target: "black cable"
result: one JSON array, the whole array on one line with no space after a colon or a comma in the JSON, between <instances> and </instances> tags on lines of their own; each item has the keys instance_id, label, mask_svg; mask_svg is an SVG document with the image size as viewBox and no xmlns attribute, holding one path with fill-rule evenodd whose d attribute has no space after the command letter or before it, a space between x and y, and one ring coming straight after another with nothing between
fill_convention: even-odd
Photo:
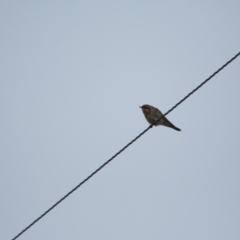
<instances>
[{"instance_id":1,"label":"black cable","mask_svg":"<svg viewBox=\"0 0 240 240\"><path fill-rule=\"evenodd\" d=\"M74 188L58 201L51 207L35 220L11 240L15 240L16 239L31 227L42 218L49 212L54 208L66 198L76 190L87 181L94 175L104 167L110 162L117 156L127 148L134 142L149 130L154 125L150 125L149 127L142 132L130 142L114 155L97 169L81 182ZM191 95L195 92L200 88L212 78L223 69L240 55L240 52L239 52L232 58L221 67L204 81L197 87L193 90L175 105L160 118L157 122L161 120L162 118L168 114L184 101Z\"/></svg>"}]
</instances>

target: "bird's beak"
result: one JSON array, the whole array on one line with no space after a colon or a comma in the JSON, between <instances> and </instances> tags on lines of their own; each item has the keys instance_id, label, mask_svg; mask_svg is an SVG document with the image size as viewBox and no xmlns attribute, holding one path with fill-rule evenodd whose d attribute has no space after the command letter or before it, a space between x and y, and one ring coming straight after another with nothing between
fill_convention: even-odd
<instances>
[{"instance_id":1,"label":"bird's beak","mask_svg":"<svg viewBox=\"0 0 240 240\"><path fill-rule=\"evenodd\" d=\"M139 108L142 108L142 106L139 106Z\"/></svg>"}]
</instances>

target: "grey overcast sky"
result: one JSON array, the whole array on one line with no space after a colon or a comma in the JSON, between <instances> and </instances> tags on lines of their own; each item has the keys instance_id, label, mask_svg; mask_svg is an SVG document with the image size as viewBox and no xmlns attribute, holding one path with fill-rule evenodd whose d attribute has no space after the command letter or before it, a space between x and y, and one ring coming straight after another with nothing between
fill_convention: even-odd
<instances>
[{"instance_id":1,"label":"grey overcast sky","mask_svg":"<svg viewBox=\"0 0 240 240\"><path fill-rule=\"evenodd\" d=\"M156 106L164 113L232 57L240 51L240 0L221 1L156 1L150 0L124 1L31 1L0 1L0 58L1 62L0 81L0 106L1 110L0 127L1 190L0 207L0 239L11 239L148 126L139 106L147 103ZM153 128L19 238L23 240L74 240L78 239L85 240L160 240L240 240L240 128L239 124L240 110L240 58L238 58L186 101L168 115L168 119L183 131L179 132L163 127Z\"/></svg>"}]
</instances>

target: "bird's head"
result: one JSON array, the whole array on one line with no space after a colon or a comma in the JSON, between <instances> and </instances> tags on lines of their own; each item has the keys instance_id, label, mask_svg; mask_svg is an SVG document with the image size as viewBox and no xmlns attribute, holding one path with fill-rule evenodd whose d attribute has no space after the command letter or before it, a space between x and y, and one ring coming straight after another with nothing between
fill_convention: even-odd
<instances>
[{"instance_id":1,"label":"bird's head","mask_svg":"<svg viewBox=\"0 0 240 240\"><path fill-rule=\"evenodd\" d=\"M146 104L142 106L139 107L142 109L142 110L144 114L148 114L151 110L151 106Z\"/></svg>"}]
</instances>

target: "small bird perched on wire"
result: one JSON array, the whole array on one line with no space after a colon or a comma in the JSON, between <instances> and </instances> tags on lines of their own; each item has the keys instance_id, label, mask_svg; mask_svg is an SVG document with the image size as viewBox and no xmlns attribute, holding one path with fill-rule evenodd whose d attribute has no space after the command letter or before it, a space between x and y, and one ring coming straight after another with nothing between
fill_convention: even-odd
<instances>
[{"instance_id":1,"label":"small bird perched on wire","mask_svg":"<svg viewBox=\"0 0 240 240\"><path fill-rule=\"evenodd\" d=\"M158 120L163 116L162 112L158 109L150 105L145 104L145 105L139 107L141 108L144 115L146 119L149 123L154 125L156 126L161 125L172 128L178 131L182 131L171 123L165 116L159 121Z\"/></svg>"}]
</instances>

